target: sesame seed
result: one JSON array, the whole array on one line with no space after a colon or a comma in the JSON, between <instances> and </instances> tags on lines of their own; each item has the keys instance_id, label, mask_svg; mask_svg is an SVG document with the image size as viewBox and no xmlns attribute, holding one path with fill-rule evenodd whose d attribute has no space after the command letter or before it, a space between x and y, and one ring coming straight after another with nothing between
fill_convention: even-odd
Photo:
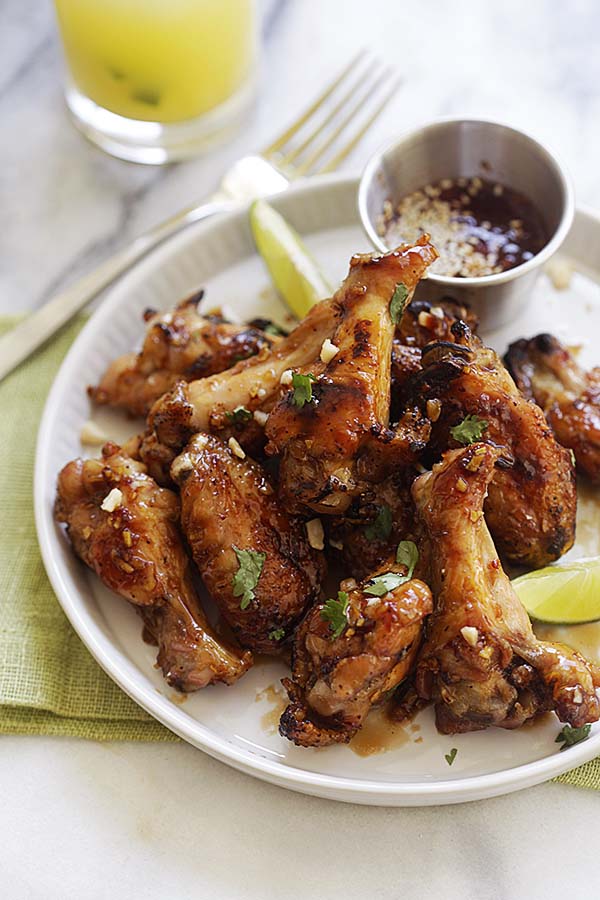
<instances>
[{"instance_id":1,"label":"sesame seed","mask_svg":"<svg viewBox=\"0 0 600 900\"><path fill-rule=\"evenodd\" d=\"M293 376L293 371L290 369L286 369L282 374L280 378L280 384L284 386L291 385Z\"/></svg>"},{"instance_id":2,"label":"sesame seed","mask_svg":"<svg viewBox=\"0 0 600 900\"><path fill-rule=\"evenodd\" d=\"M237 458L243 459L247 456L245 452L235 437L231 436L228 441L228 447Z\"/></svg>"},{"instance_id":3,"label":"sesame seed","mask_svg":"<svg viewBox=\"0 0 600 900\"><path fill-rule=\"evenodd\" d=\"M478 641L479 635L477 628L470 626L464 626L461 630L461 634L466 642L471 646L474 647L476 646Z\"/></svg>"},{"instance_id":4,"label":"sesame seed","mask_svg":"<svg viewBox=\"0 0 600 900\"><path fill-rule=\"evenodd\" d=\"M323 343L321 348L320 355L320 359L324 364L328 364L337 355L339 351L339 347L332 343L332 342L328 337Z\"/></svg>"},{"instance_id":5,"label":"sesame seed","mask_svg":"<svg viewBox=\"0 0 600 900\"><path fill-rule=\"evenodd\" d=\"M268 419L268 414L261 410L255 410L253 414L254 420L261 426L265 426Z\"/></svg>"},{"instance_id":6,"label":"sesame seed","mask_svg":"<svg viewBox=\"0 0 600 900\"><path fill-rule=\"evenodd\" d=\"M306 530L309 543L312 548L319 550L324 550L324 530L320 518L316 518L306 522Z\"/></svg>"}]
</instances>

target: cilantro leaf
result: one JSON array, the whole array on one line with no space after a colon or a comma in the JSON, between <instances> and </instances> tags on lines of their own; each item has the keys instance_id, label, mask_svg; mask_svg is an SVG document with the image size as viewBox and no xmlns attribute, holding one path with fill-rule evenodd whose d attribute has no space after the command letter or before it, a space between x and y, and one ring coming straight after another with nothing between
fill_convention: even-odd
<instances>
[{"instance_id":1,"label":"cilantro leaf","mask_svg":"<svg viewBox=\"0 0 600 900\"><path fill-rule=\"evenodd\" d=\"M337 599L328 599L321 611L321 618L329 622L329 626L332 633L331 637L334 639L340 636L348 624L347 613L349 602L348 594L344 591L338 591Z\"/></svg>"},{"instance_id":2,"label":"cilantro leaf","mask_svg":"<svg viewBox=\"0 0 600 900\"><path fill-rule=\"evenodd\" d=\"M278 628L269 632L268 636L270 640L276 641L280 641L285 635L285 630L282 628Z\"/></svg>"},{"instance_id":3,"label":"cilantro leaf","mask_svg":"<svg viewBox=\"0 0 600 900\"><path fill-rule=\"evenodd\" d=\"M563 742L563 746L559 749L563 751L569 747L586 740L589 736L591 728L591 724L586 724L578 728L574 728L567 724L562 729L555 739L556 744L557 743Z\"/></svg>"},{"instance_id":4,"label":"cilantro leaf","mask_svg":"<svg viewBox=\"0 0 600 900\"><path fill-rule=\"evenodd\" d=\"M265 334L276 336L286 336L287 332L280 327L274 322L268 322L262 329Z\"/></svg>"},{"instance_id":5,"label":"cilantro leaf","mask_svg":"<svg viewBox=\"0 0 600 900\"><path fill-rule=\"evenodd\" d=\"M448 754L445 754L445 760L450 767L453 763L456 757L458 750L458 748L452 748Z\"/></svg>"},{"instance_id":6,"label":"cilantro leaf","mask_svg":"<svg viewBox=\"0 0 600 900\"><path fill-rule=\"evenodd\" d=\"M475 415L467 415L462 422L450 429L450 434L455 440L464 445L470 444L480 440L484 432L488 427L488 421L480 418Z\"/></svg>"},{"instance_id":7,"label":"cilantro leaf","mask_svg":"<svg viewBox=\"0 0 600 900\"><path fill-rule=\"evenodd\" d=\"M380 540L388 540L392 529L392 511L388 505L383 505L378 507L378 512L374 521L365 527L364 532L367 539L371 541Z\"/></svg>"},{"instance_id":8,"label":"cilantro leaf","mask_svg":"<svg viewBox=\"0 0 600 900\"><path fill-rule=\"evenodd\" d=\"M241 425L253 418L252 412L242 405L236 407L231 411L226 411L225 415L229 422L235 425Z\"/></svg>"},{"instance_id":9,"label":"cilantro leaf","mask_svg":"<svg viewBox=\"0 0 600 900\"><path fill-rule=\"evenodd\" d=\"M404 283L400 282L396 286L395 290L390 302L389 310L392 321L395 325L398 325L402 318L409 292Z\"/></svg>"},{"instance_id":10,"label":"cilantro leaf","mask_svg":"<svg viewBox=\"0 0 600 900\"><path fill-rule=\"evenodd\" d=\"M251 600L255 597L254 590L260 577L266 557L265 553L255 551L246 549L242 550L233 545L233 549L238 559L239 567L232 580L233 590L234 597L241 597L240 605L240 609L245 610L250 604Z\"/></svg>"},{"instance_id":11,"label":"cilantro leaf","mask_svg":"<svg viewBox=\"0 0 600 900\"><path fill-rule=\"evenodd\" d=\"M401 541L398 545L396 556L396 562L407 567L407 579L411 579L413 575L414 570L419 558L419 552L416 545L413 541Z\"/></svg>"},{"instance_id":12,"label":"cilantro leaf","mask_svg":"<svg viewBox=\"0 0 600 900\"><path fill-rule=\"evenodd\" d=\"M380 597L409 580L408 576L393 572L387 572L369 581L364 589L364 593L374 596Z\"/></svg>"},{"instance_id":13,"label":"cilantro leaf","mask_svg":"<svg viewBox=\"0 0 600 900\"><path fill-rule=\"evenodd\" d=\"M295 372L292 377L293 396L292 399L294 404L300 408L312 400L312 382L316 381L315 376L310 373L303 375Z\"/></svg>"}]
</instances>

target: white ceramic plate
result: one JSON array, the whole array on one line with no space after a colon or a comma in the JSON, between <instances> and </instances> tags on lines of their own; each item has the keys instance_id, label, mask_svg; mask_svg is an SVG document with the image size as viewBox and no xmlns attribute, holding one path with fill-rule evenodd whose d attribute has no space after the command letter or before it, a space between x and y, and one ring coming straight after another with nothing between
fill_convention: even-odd
<instances>
[{"instance_id":1,"label":"white ceramic plate","mask_svg":"<svg viewBox=\"0 0 600 900\"><path fill-rule=\"evenodd\" d=\"M276 734L279 679L285 672L281 663L260 661L238 685L211 687L182 701L153 668L155 650L141 642L140 621L128 605L108 591L74 556L52 513L56 476L63 464L83 452L79 440L81 425L93 415L117 441L131 433L133 426L114 414L92 412L84 387L97 381L109 361L138 343L143 332L142 311L147 307L166 308L198 286L207 288L203 309L222 304L242 319L264 313L284 322L286 313L270 289L264 266L255 255L245 212L227 215L186 231L152 254L115 286L70 349L49 395L39 433L35 480L35 503L38 534L46 569L59 599L74 628L101 666L138 704L188 742L232 766L273 783L307 793L340 800L383 805L425 805L465 801L497 795L538 783L600 754L600 728L595 727L591 738L561 754L554 740L561 726L552 715L538 725L513 732L497 730L452 737L436 734L430 709L423 711L414 726L396 735L386 751L362 757L346 746L314 750L297 749ZM351 253L370 249L357 221L355 179L332 177L304 182L273 202L302 234L333 284L344 276ZM540 280L534 300L518 322L486 338L501 352L509 339L549 329L573 343L584 343L583 363L600 362L600 352L589 337L600 334L600 293L591 270L575 275L568 291L555 292L545 277ZM600 222L590 214L579 212L566 249L580 267L600 260ZM443 757L453 747L459 748L451 769ZM578 553L599 552L589 544Z\"/></svg>"}]
</instances>

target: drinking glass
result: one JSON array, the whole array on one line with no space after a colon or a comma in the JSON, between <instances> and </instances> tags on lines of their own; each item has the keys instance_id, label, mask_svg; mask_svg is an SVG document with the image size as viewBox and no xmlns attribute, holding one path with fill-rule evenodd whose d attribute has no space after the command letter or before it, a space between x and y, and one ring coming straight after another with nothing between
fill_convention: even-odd
<instances>
[{"instance_id":1,"label":"drinking glass","mask_svg":"<svg viewBox=\"0 0 600 900\"><path fill-rule=\"evenodd\" d=\"M255 92L257 56L256 9L254 0L55 0L67 65L66 102L76 125L89 139L113 155L137 162L156 164L188 158L234 129L250 106Z\"/></svg>"}]
</instances>

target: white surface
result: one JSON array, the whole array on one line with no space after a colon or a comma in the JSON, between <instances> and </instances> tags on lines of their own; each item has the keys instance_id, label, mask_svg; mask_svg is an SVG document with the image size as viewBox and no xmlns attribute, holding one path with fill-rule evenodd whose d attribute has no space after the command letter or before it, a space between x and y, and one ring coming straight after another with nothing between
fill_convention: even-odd
<instances>
[{"instance_id":1,"label":"white surface","mask_svg":"<svg viewBox=\"0 0 600 900\"><path fill-rule=\"evenodd\" d=\"M520 900L524 897L564 900L564 896L595 897L600 892L600 868L596 846L599 794L551 783L507 797L458 807L417 810L364 809L303 797L252 780L185 746L102 745L57 739L3 738L0 742L0 887L13 898L68 898L191 897L256 900L273 897L384 898ZM572 169L579 201L600 207L597 155L600 138L600 63L597 4L592 0L561 4L553 0L507 0L502 5L440 0L408 6L385 0L346 0L340 16L338 0L300 0L270 3L263 89L255 122L237 141L206 158L165 171L138 168L103 157L67 125L58 84L59 59L48 0L3 0L0 36L0 191L5 228L0 243L0 310L14 312L38 306L52 291L126 239L214 186L218 173L238 155L263 143L358 45L370 45L406 73L407 87L346 168L356 172L370 151L403 128L442 114L483 114L509 120L553 144Z\"/></svg>"},{"instance_id":2,"label":"white surface","mask_svg":"<svg viewBox=\"0 0 600 900\"><path fill-rule=\"evenodd\" d=\"M259 664L233 688L219 686L191 695L182 706L154 667L154 651L140 640L140 623L134 611L100 585L76 559L53 515L56 476L66 461L87 451L79 445L82 426L97 413L87 397L86 384L96 384L116 353L131 350L143 335L143 310L171 308L176 299L202 287L206 290L201 310L221 303L242 321L262 315L281 320L283 308L275 296L268 299L268 275L254 249L244 210L187 230L150 255L114 288L70 349L48 398L38 437L35 480L36 521L46 569L65 612L96 659L131 697L183 738L217 758L274 783L327 798L386 805L426 805L486 798L548 779L600 753L600 725L594 726L589 740L562 754L554 741L561 727L552 715L532 727L513 732L495 729L454 737L437 735L431 708L416 717L419 733L406 732L407 741L388 752L361 758L344 745L316 751L301 749L264 728L265 702L256 702L261 691L274 690L281 696L280 678L286 673L281 664ZM338 175L298 185L273 201L288 221L300 232L332 285L340 281L352 253L366 248L366 239L356 221L357 180ZM568 290L557 292L543 276L517 319L504 329L481 334L501 354L513 339L552 327L572 345L591 333L600 333L600 291L597 283L577 274ZM579 234L600 245L600 221L579 216L568 243L573 262L584 261ZM118 414L104 414L100 426L111 439L119 440L137 429ZM572 548L571 555L578 557L600 553L598 538L589 546ZM584 341L582 363L598 363L598 348ZM443 755L454 746L459 750L451 769Z\"/></svg>"}]
</instances>

